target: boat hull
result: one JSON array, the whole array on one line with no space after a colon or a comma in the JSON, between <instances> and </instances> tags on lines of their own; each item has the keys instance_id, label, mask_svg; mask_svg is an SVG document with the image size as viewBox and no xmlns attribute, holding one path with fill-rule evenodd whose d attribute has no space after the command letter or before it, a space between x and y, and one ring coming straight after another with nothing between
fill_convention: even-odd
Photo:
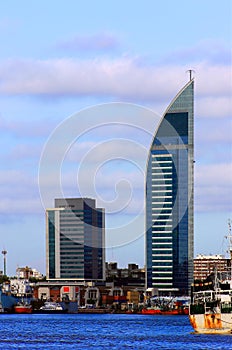
<instances>
[{"instance_id":1,"label":"boat hull","mask_svg":"<svg viewBox=\"0 0 232 350\"><path fill-rule=\"evenodd\" d=\"M214 314L190 314L189 316L190 322L195 332L203 334L232 334L232 313L218 313Z\"/></svg>"},{"instance_id":2,"label":"boat hull","mask_svg":"<svg viewBox=\"0 0 232 350\"><path fill-rule=\"evenodd\" d=\"M14 309L15 313L22 314L28 314L32 313L32 306L14 306Z\"/></svg>"},{"instance_id":3,"label":"boat hull","mask_svg":"<svg viewBox=\"0 0 232 350\"><path fill-rule=\"evenodd\" d=\"M40 310L33 310L33 313L38 314L63 314L68 312L68 310L67 309L63 310L44 310L38 309Z\"/></svg>"},{"instance_id":4,"label":"boat hull","mask_svg":"<svg viewBox=\"0 0 232 350\"><path fill-rule=\"evenodd\" d=\"M161 310L159 309L142 309L142 314L151 315L157 314L161 314Z\"/></svg>"},{"instance_id":5,"label":"boat hull","mask_svg":"<svg viewBox=\"0 0 232 350\"><path fill-rule=\"evenodd\" d=\"M169 309L171 310L154 309L150 308L152 309L142 309L142 314L151 315L188 315L189 313L188 309Z\"/></svg>"}]
</instances>

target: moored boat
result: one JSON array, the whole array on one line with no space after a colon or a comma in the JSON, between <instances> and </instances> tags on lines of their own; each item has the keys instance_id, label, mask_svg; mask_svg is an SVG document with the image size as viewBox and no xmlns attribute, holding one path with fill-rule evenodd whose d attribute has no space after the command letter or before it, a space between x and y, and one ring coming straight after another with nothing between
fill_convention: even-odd
<instances>
[{"instance_id":1,"label":"moored boat","mask_svg":"<svg viewBox=\"0 0 232 350\"><path fill-rule=\"evenodd\" d=\"M189 316L190 322L196 333L225 334L232 334L232 290L215 289L215 290L202 291L193 293L193 298L190 307Z\"/></svg>"},{"instance_id":2,"label":"moored boat","mask_svg":"<svg viewBox=\"0 0 232 350\"><path fill-rule=\"evenodd\" d=\"M48 302L50 301L46 302L45 303L44 305L40 307L40 309L32 311L35 313L64 313L68 312L68 309L63 309L61 305L59 303L55 302Z\"/></svg>"},{"instance_id":3,"label":"moored boat","mask_svg":"<svg viewBox=\"0 0 232 350\"><path fill-rule=\"evenodd\" d=\"M189 311L189 316L190 322L196 333L217 334L232 334L232 247L231 224L229 219L229 234L227 238L229 242L229 250L230 254L231 264L230 278L220 282L216 268L214 273L215 277L212 290L211 289L200 291L192 291L191 300Z\"/></svg>"},{"instance_id":4,"label":"moored boat","mask_svg":"<svg viewBox=\"0 0 232 350\"><path fill-rule=\"evenodd\" d=\"M189 309L185 307L170 308L164 309L149 307L151 308L143 308L141 312L142 314L149 315L188 315L189 313Z\"/></svg>"},{"instance_id":5,"label":"moored boat","mask_svg":"<svg viewBox=\"0 0 232 350\"><path fill-rule=\"evenodd\" d=\"M188 297L151 297L149 301L150 305L148 307L148 305L143 308L141 312L142 314L151 315L187 315L189 314L189 306L190 298Z\"/></svg>"},{"instance_id":6,"label":"moored boat","mask_svg":"<svg viewBox=\"0 0 232 350\"><path fill-rule=\"evenodd\" d=\"M32 313L32 305L29 304L25 302L21 301L22 302L18 302L15 306L14 304L14 312L20 314L28 314Z\"/></svg>"}]
</instances>

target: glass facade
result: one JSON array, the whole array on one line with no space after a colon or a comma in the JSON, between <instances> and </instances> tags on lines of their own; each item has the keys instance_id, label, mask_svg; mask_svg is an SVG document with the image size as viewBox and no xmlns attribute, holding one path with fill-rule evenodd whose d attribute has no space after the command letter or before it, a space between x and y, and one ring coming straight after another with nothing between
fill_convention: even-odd
<instances>
[{"instance_id":1,"label":"glass facade","mask_svg":"<svg viewBox=\"0 0 232 350\"><path fill-rule=\"evenodd\" d=\"M83 210L72 210L70 213L70 210L64 210L60 212L60 278L74 278L77 276L84 279L84 252L83 248L84 244L84 234Z\"/></svg>"},{"instance_id":2,"label":"glass facade","mask_svg":"<svg viewBox=\"0 0 232 350\"><path fill-rule=\"evenodd\" d=\"M104 279L105 257L104 249L105 229L104 210L99 208L95 208L95 201L91 199L84 199L79 198L75 199L55 199L55 208L47 210L47 279L77 279L82 280L89 279L100 280Z\"/></svg>"},{"instance_id":3,"label":"glass facade","mask_svg":"<svg viewBox=\"0 0 232 350\"><path fill-rule=\"evenodd\" d=\"M147 167L146 192L146 272L147 287L158 288L162 293L172 292L175 294L189 294L193 277L193 162L193 95L194 83L192 79L180 92L172 102L164 115L156 132L150 149Z\"/></svg>"},{"instance_id":4,"label":"glass facade","mask_svg":"<svg viewBox=\"0 0 232 350\"><path fill-rule=\"evenodd\" d=\"M49 236L48 248L49 266L49 275L54 276L55 274L55 219L54 212L49 210L50 211L47 211L48 226Z\"/></svg>"}]
</instances>

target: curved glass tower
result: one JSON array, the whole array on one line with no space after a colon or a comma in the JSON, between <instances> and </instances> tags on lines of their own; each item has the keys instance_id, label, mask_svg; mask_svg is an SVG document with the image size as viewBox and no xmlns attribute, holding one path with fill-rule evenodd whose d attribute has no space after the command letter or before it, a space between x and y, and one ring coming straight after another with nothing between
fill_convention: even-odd
<instances>
[{"instance_id":1,"label":"curved glass tower","mask_svg":"<svg viewBox=\"0 0 232 350\"><path fill-rule=\"evenodd\" d=\"M157 129L150 149L147 166L146 191L146 276L147 288L151 287L159 289L159 294L189 294L193 280L193 165L194 161L193 156L194 149L193 130L193 118L194 82L192 78L177 95L166 110Z\"/></svg>"}]
</instances>

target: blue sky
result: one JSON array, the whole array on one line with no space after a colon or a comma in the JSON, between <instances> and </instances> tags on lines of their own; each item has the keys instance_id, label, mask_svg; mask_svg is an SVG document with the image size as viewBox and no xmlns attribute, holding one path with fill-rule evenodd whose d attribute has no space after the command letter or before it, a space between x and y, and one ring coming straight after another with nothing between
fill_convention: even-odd
<instances>
[{"instance_id":1,"label":"blue sky","mask_svg":"<svg viewBox=\"0 0 232 350\"><path fill-rule=\"evenodd\" d=\"M17 266L28 265L45 273L45 221L44 206L53 204L51 198L57 194L50 177L42 185L42 193L46 192L48 198L41 200L41 184L38 178L40 161L47 143L66 122L69 116L76 114L77 125L85 120L87 108L97 112L97 105L115 102L131 106L133 113L143 108L161 117L170 102L188 80L187 70L191 68L195 73L195 254L224 253L228 218L232 218L232 194L231 103L232 81L231 65L232 17L231 2L227 0L221 2L203 1L105 1L45 1L29 2L24 0L0 2L0 153L1 161L0 176L1 180L0 225L0 246L8 251L7 260L7 273L14 275ZM117 127L107 126L98 128L100 117L97 113L93 123L94 128L75 140L75 134L71 147L66 150L60 169L63 194L69 196L92 195L95 190L98 204L106 203L107 211L119 194L125 202L124 209L113 211L107 217L107 224L113 227L131 220L143 210L143 158L154 130L139 130L135 134L135 127L125 126L119 118ZM136 261L141 267L144 263L144 238L142 232L133 236L119 248L113 244L107 251L107 260L118 260L120 267ZM96 189L90 189L88 178L84 176L78 180L80 165L88 160L87 154L95 165L102 165L95 171ZM129 161L133 154L131 144L139 144L137 164ZM112 139L128 141L127 154L122 142L117 142L117 155L113 152ZM94 162L90 156L94 149ZM59 144L53 155L58 153ZM118 181L122 187L117 188Z\"/></svg>"}]
</instances>

